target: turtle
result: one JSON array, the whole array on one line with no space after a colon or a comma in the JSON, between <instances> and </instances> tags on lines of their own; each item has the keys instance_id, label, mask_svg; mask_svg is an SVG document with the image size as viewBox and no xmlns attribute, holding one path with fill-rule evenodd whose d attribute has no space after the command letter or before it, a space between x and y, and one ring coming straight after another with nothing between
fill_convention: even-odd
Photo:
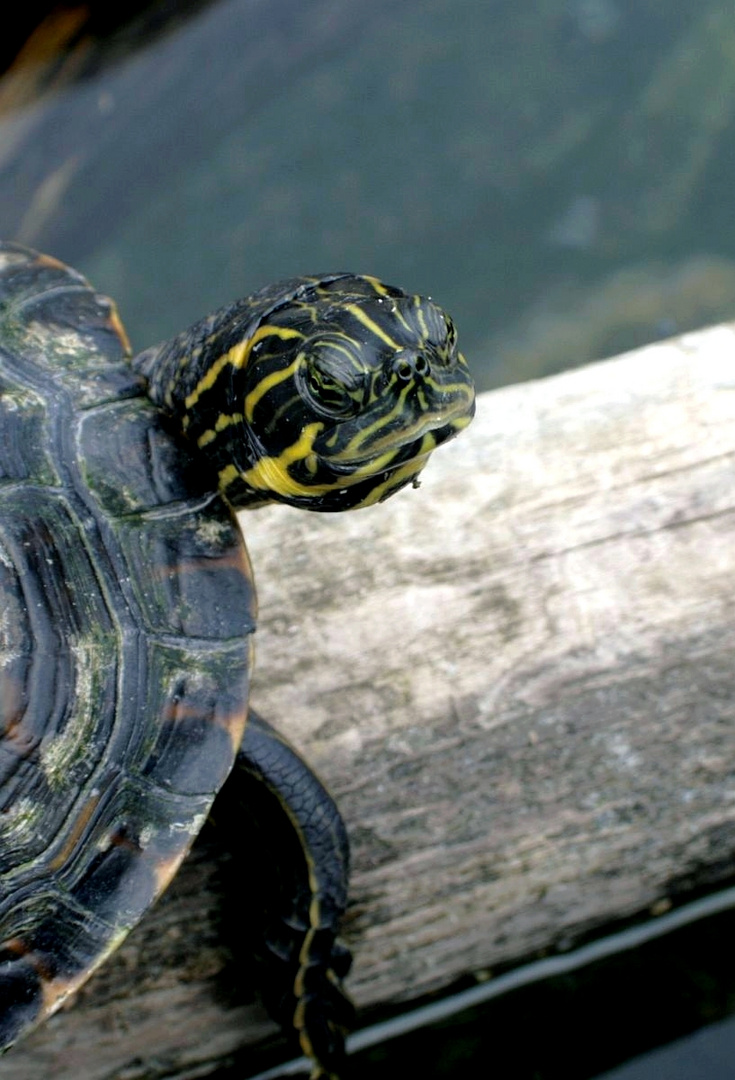
<instances>
[{"instance_id":1,"label":"turtle","mask_svg":"<svg viewBox=\"0 0 735 1080\"><path fill-rule=\"evenodd\" d=\"M467 426L474 412L474 387L451 320L431 299L406 293L371 276L345 273L298 277L273 284L204 318L170 341L134 355L114 304L64 263L15 243L0 243L0 1046L4 1051L61 1005L115 949L170 882L206 819L218 790L254 778L281 806L299 844L298 888L278 901L264 933L278 1020L294 1029L317 1077L339 1075L350 1004L342 985L351 958L336 936L346 903L349 854L346 830L333 799L288 742L247 704L256 605L251 568L235 512L276 501L311 510L334 511L369 506L414 483L432 451Z\"/></svg>"}]
</instances>

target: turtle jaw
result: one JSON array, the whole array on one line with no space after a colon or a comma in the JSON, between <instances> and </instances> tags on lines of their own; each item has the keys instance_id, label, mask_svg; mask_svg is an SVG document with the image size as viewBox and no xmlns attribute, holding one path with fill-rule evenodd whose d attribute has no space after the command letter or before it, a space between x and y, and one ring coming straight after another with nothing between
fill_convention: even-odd
<instances>
[{"instance_id":1,"label":"turtle jaw","mask_svg":"<svg viewBox=\"0 0 735 1080\"><path fill-rule=\"evenodd\" d=\"M470 423L471 415L465 415L447 423L444 416L439 423L430 419L419 425L399 441L387 439L380 442L371 454L354 457L317 456L320 473L332 473L337 484L349 485L362 482L371 476L384 475L416 464L416 475L425 465L430 455L436 447L452 439Z\"/></svg>"},{"instance_id":2,"label":"turtle jaw","mask_svg":"<svg viewBox=\"0 0 735 1080\"><path fill-rule=\"evenodd\" d=\"M314 489L313 495L309 500L299 499L297 505L311 509L324 511L362 508L383 501L402 488L410 484L417 486L417 479L436 447L452 439L471 422L475 411L474 390L470 382L468 395L464 402L457 402L456 409L423 416L417 423L403 430L400 438L385 436L371 454L355 457L311 455L310 471L322 481Z\"/></svg>"},{"instance_id":3,"label":"turtle jaw","mask_svg":"<svg viewBox=\"0 0 735 1080\"><path fill-rule=\"evenodd\" d=\"M332 512L361 508L383 501L400 489L415 482L436 446L455 436L471 419L470 413L428 430L415 429L411 438L392 444L390 449L348 461L335 461L333 456L315 453L315 441L321 429L321 424L308 425L288 455L262 455L251 468L237 470L233 465L220 475L220 486L226 499L239 508L258 507L269 501L281 502L311 511Z\"/></svg>"},{"instance_id":4,"label":"turtle jaw","mask_svg":"<svg viewBox=\"0 0 735 1080\"><path fill-rule=\"evenodd\" d=\"M345 420L305 415L284 446L264 446L250 429L242 443L248 447L243 460L225 466L219 476L221 490L230 503L239 508L260 506L269 501L282 502L305 509L331 512L358 508L382 501L403 487L414 482L436 447L452 438L471 422L475 409L474 385L462 358L444 373L444 384L430 383L428 379L406 385L399 394L376 395L371 408Z\"/></svg>"},{"instance_id":5,"label":"turtle jaw","mask_svg":"<svg viewBox=\"0 0 735 1080\"><path fill-rule=\"evenodd\" d=\"M375 410L374 418L364 416L325 428L314 441L314 451L323 467L345 477L355 474L363 476L369 471L381 472L393 462L395 467L416 456L425 456L435 448L455 436L470 423L475 413L475 386L461 356L450 386L413 385L394 402Z\"/></svg>"}]
</instances>

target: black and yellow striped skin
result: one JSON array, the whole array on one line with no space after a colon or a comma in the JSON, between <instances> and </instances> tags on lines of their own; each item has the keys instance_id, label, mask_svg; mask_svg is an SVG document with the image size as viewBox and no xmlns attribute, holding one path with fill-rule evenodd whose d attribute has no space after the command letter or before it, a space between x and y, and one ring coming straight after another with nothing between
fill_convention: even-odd
<instances>
[{"instance_id":1,"label":"black and yellow striped skin","mask_svg":"<svg viewBox=\"0 0 735 1080\"><path fill-rule=\"evenodd\" d=\"M289 745L258 717L246 724L256 602L248 556L231 508L277 500L320 510L348 509L378 501L415 479L433 449L468 424L474 408L474 392L449 319L432 302L351 274L275 285L209 317L174 340L133 358L114 305L63 264L17 245L0 243L0 1053L58 1008L114 950L171 880L232 769L234 786L246 774L272 793L298 852L287 895L274 898L265 942L280 1019L294 1029L318 1076L337 1077L344 1054L343 1030L351 1011L340 984L350 961L335 939L346 901L348 855L345 829L333 800Z\"/></svg>"},{"instance_id":2,"label":"black and yellow striped skin","mask_svg":"<svg viewBox=\"0 0 735 1080\"><path fill-rule=\"evenodd\" d=\"M217 822L224 815L234 836L229 845L235 852L242 845L241 824L253 802L260 819L265 856L271 865L275 859L274 847L279 851L278 897L264 888L258 894L259 918L255 919L260 932L255 951L259 962L259 984L264 1001L274 1018L297 1033L302 1052L318 1064L313 1075L339 1076L345 1062L344 1033L354 1023L354 1008L341 987L351 964L351 954L335 940L334 932L346 907L349 864L349 845L345 826L336 804L295 749L252 710L235 770L241 782L227 784L214 809ZM285 978L294 990L289 996L282 991Z\"/></svg>"},{"instance_id":3,"label":"black and yellow striped skin","mask_svg":"<svg viewBox=\"0 0 735 1080\"><path fill-rule=\"evenodd\" d=\"M239 509L274 499L312 510L331 511L371 505L415 480L433 450L468 424L474 412L474 388L451 321L430 299L406 294L371 277L341 274L326 277L292 279L264 290L211 316L170 342L140 354L133 364L147 378L150 397L175 416L187 438L203 450L225 498Z\"/></svg>"}]
</instances>

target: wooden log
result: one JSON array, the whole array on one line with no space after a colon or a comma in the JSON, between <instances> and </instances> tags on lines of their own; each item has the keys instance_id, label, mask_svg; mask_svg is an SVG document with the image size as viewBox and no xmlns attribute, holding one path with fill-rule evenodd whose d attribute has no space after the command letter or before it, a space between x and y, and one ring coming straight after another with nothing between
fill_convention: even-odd
<instances>
[{"instance_id":1,"label":"wooden log","mask_svg":"<svg viewBox=\"0 0 735 1080\"><path fill-rule=\"evenodd\" d=\"M332 788L344 813L353 843L352 904L344 933L356 956L350 988L359 1007L407 1001L457 979L560 947L723 882L732 875L735 837L735 328L724 325L541 381L482 395L473 427L431 461L421 491L403 493L380 509L332 517L274 508L243 517L262 598L254 702L296 742ZM227 1003L221 990L228 949L218 927L217 863L207 842L198 845L169 892L74 1002L3 1059L3 1080L97 1080L207 1076L234 1059L242 1076L257 1071L260 1060L250 1045L271 1029L258 1005Z\"/></svg>"}]
</instances>

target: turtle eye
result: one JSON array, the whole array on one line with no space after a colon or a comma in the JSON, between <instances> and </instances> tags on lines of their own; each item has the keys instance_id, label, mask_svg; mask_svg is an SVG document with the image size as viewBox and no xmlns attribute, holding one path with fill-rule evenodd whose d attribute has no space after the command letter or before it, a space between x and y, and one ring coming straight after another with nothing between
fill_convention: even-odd
<instances>
[{"instance_id":1,"label":"turtle eye","mask_svg":"<svg viewBox=\"0 0 735 1080\"><path fill-rule=\"evenodd\" d=\"M304 353L300 376L302 395L309 404L318 411L329 416L342 416L351 415L358 411L362 401L363 383L352 356L341 341L335 344L327 338L313 343L309 351Z\"/></svg>"},{"instance_id":2,"label":"turtle eye","mask_svg":"<svg viewBox=\"0 0 735 1080\"><path fill-rule=\"evenodd\" d=\"M353 410L355 403L347 388L334 377L313 367L308 372L306 383L311 401L320 411L324 411L331 415L345 415Z\"/></svg>"}]
</instances>

